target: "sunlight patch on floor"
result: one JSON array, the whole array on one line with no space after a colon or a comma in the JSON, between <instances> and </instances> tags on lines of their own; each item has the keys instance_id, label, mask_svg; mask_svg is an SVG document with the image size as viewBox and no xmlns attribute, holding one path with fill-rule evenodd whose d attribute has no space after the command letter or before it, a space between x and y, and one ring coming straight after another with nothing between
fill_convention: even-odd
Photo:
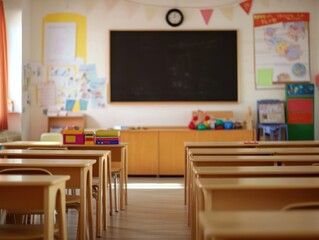
<instances>
[{"instance_id":1,"label":"sunlight patch on floor","mask_svg":"<svg viewBox=\"0 0 319 240\"><path fill-rule=\"evenodd\" d=\"M128 183L128 189L183 189L184 187L184 185L180 183Z\"/></svg>"}]
</instances>

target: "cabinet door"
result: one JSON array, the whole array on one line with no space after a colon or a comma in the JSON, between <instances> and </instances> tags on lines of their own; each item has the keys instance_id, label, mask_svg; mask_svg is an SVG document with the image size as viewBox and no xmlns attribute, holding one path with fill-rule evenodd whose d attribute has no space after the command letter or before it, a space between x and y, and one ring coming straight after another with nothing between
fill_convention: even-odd
<instances>
[{"instance_id":1,"label":"cabinet door","mask_svg":"<svg viewBox=\"0 0 319 240\"><path fill-rule=\"evenodd\" d=\"M195 141L195 131L169 131L165 132L160 132L159 135L159 175L184 175L185 161L185 156L184 158L185 151L184 142L191 141Z\"/></svg>"},{"instance_id":2,"label":"cabinet door","mask_svg":"<svg viewBox=\"0 0 319 240\"><path fill-rule=\"evenodd\" d=\"M128 142L128 175L158 175L158 133L154 131L141 131L135 130L137 131L121 131L121 141Z\"/></svg>"}]
</instances>

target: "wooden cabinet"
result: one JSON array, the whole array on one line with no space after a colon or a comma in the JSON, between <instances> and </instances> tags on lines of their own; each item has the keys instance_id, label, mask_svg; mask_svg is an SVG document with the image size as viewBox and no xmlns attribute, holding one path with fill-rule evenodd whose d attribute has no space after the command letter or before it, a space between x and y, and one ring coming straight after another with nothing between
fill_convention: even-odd
<instances>
[{"instance_id":1,"label":"wooden cabinet","mask_svg":"<svg viewBox=\"0 0 319 240\"><path fill-rule=\"evenodd\" d=\"M208 130L202 131L194 130L190 130L186 128L148 128L150 129L136 130L127 130L121 131L121 141L129 143L129 155L128 153L129 164L128 171L129 175L156 175L167 176L172 175L180 176L184 174L184 142L199 141L255 141L255 130Z\"/></svg>"},{"instance_id":2,"label":"wooden cabinet","mask_svg":"<svg viewBox=\"0 0 319 240\"><path fill-rule=\"evenodd\" d=\"M159 175L184 175L184 141L194 141L196 134L194 131L160 131L159 134Z\"/></svg>"},{"instance_id":3,"label":"wooden cabinet","mask_svg":"<svg viewBox=\"0 0 319 240\"><path fill-rule=\"evenodd\" d=\"M67 126L76 126L84 129L85 127L85 115L82 115L78 116L48 116L48 132L50 132L54 129L58 129L63 128Z\"/></svg>"},{"instance_id":4,"label":"wooden cabinet","mask_svg":"<svg viewBox=\"0 0 319 240\"><path fill-rule=\"evenodd\" d=\"M153 131L133 130L131 131L121 131L121 141L129 143L128 154L128 175L158 175L158 131Z\"/></svg>"}]
</instances>

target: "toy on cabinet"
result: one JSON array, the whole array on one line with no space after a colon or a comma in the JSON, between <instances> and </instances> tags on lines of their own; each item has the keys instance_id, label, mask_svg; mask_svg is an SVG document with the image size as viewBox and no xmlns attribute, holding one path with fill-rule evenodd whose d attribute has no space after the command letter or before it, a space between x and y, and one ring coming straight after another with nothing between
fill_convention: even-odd
<instances>
[{"instance_id":1,"label":"toy on cabinet","mask_svg":"<svg viewBox=\"0 0 319 240\"><path fill-rule=\"evenodd\" d=\"M193 112L192 120L190 121L189 126L188 124L189 129L195 129L199 130L214 129L218 130L223 129L234 129L235 124L233 120L233 113L231 112L215 112L209 111L205 112L201 110L200 110Z\"/></svg>"}]
</instances>

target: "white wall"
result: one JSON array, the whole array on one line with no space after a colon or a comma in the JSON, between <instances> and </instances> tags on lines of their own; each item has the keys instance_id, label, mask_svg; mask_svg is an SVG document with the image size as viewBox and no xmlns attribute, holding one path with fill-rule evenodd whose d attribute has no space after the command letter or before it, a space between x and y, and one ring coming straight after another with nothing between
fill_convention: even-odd
<instances>
[{"instance_id":1,"label":"white wall","mask_svg":"<svg viewBox=\"0 0 319 240\"><path fill-rule=\"evenodd\" d=\"M104 109L90 109L86 110L88 128L107 128L116 125L143 126L187 126L193 110L230 110L234 111L236 119L244 119L247 107L251 107L256 120L256 101L260 99L285 99L284 89L270 90L255 90L253 36L253 27L252 14L256 13L279 12L310 12L310 32L311 76L313 81L315 75L319 73L318 59L319 53L319 47L317 43L319 35L319 3L315 0L254 0L249 16L236 4L233 9L233 19L230 20L223 16L219 8L215 6L212 18L209 24L205 24L199 12L201 7L213 3L219 4L224 1L211 1L199 0L195 1L171 0L162 1L152 0L142 0L130 1L120 0L111 10L107 9L106 0L30 0L31 6L31 27L32 33L30 37L31 41L31 62L41 62L42 46L42 20L48 13L67 12L76 13L87 16L87 63L94 63L97 67L97 73L99 77L106 77L108 82L109 71L108 30L113 29L158 29L173 30L165 21L165 14L170 7L178 6L184 13L185 21L178 29L237 29L239 34L238 51L239 49L240 104L125 104L109 105ZM30 115L32 119L30 127L30 140L37 140L42 132L46 132L46 118L42 113L42 109L36 106L35 89L30 89L31 103ZM136 5L131 2L140 2L154 4L164 3L165 7L155 7L151 5ZM144 12L147 9L156 13L153 19L149 20ZM318 112L316 103L316 129L315 135L318 140ZM135 14L129 12L137 6ZM316 89L316 100L319 94Z\"/></svg>"}]
</instances>

